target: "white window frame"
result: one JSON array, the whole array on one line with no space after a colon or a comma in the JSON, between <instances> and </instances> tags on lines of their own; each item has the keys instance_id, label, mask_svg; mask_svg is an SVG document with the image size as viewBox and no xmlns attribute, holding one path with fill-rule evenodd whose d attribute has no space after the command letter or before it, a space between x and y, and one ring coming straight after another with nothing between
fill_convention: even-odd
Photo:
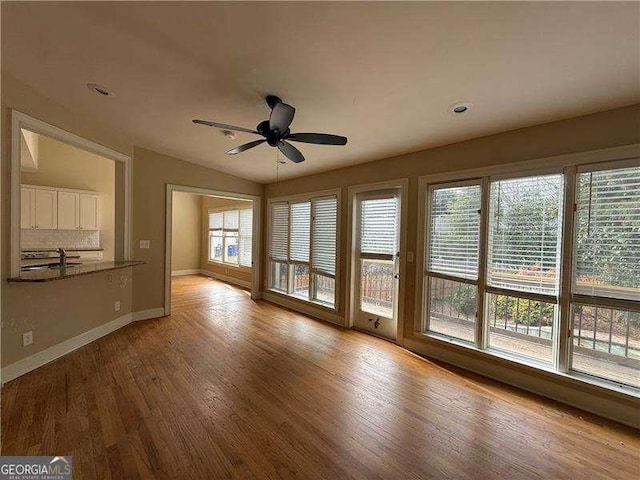
<instances>
[{"instance_id":1,"label":"white window frame","mask_svg":"<svg viewBox=\"0 0 640 480\"><path fill-rule=\"evenodd\" d=\"M267 292L316 306L334 313L338 312L340 307L340 265L339 261L340 255L340 230L341 208L341 188L303 194L279 197L272 197L267 199L267 241L266 249L267 255L266 259L267 263L265 270L264 282ZM301 262L288 259L287 261L271 258L271 233L272 229L271 218L271 204L276 203L287 203L290 216L291 204L304 202L311 202L311 220L309 254L309 262ZM336 243L335 274L331 275L311 268L311 260L313 256L314 210L313 201L331 197L336 199ZM293 265L307 265L309 272L309 299L293 294L294 281L293 276ZM316 299L316 286L315 278L316 274L334 279L335 288L334 293L334 305ZM279 263L287 267L287 292L272 287L271 268L273 263ZM291 223L290 219L288 223L289 233L287 240L287 256L289 257Z\"/></svg>"},{"instance_id":2,"label":"white window frame","mask_svg":"<svg viewBox=\"0 0 640 480\"><path fill-rule=\"evenodd\" d=\"M423 289L422 293L424 318L421 322L421 332L428 331L430 319L426 312L430 312L429 282L430 278L437 278L476 286L477 303L476 301L476 321L475 344L479 347L480 332L478 326L480 316L479 311L482 302L479 301L480 295L481 255L483 238L482 234L483 228L483 215L480 215L479 243L478 258L478 274L475 280L464 277L432 271L429 268L428 262L430 251L425 250ZM483 209L484 193L483 182L482 177L458 181L435 183L427 186L425 208L425 214L427 217L425 220L425 245L431 245L430 226L430 215L432 204L432 196L434 191L446 188L451 188L473 186L479 186L481 194L481 210ZM448 339L465 344L470 343L462 339L453 339L441 333L430 331L430 334L437 338Z\"/></svg>"},{"instance_id":3,"label":"white window frame","mask_svg":"<svg viewBox=\"0 0 640 480\"><path fill-rule=\"evenodd\" d=\"M418 228L416 282L417 297L415 306L414 337L438 343L452 343L471 350L476 350L507 361L525 365L559 376L572 378L582 382L640 398L640 389L611 380L572 370L571 366L573 338L570 312L575 303L640 311L640 301L622 300L600 297L596 298L573 294L573 271L575 259L573 249L575 238L576 179L579 172L621 168L640 165L640 145L636 144L582 153L564 155L525 162L419 177ZM484 308L487 303L487 293L503 290L487 286L488 237L490 181L548 174L562 173L564 178L560 251L559 287L557 298L557 316L554 333L552 365L539 364L529 358L522 358L507 352L487 349L488 321ZM428 252L426 248L429 240L429 203L433 187L454 186L461 185L479 178L482 182L482 207L478 272L478 315L476 341L475 345L426 331L426 320L429 310L427 291ZM517 292L509 290L506 294L549 301L549 295Z\"/></svg>"},{"instance_id":4,"label":"white window frame","mask_svg":"<svg viewBox=\"0 0 640 480\"><path fill-rule=\"evenodd\" d=\"M207 221L212 213L222 213L224 218L224 212L236 212L238 217L238 228L232 229L228 228L224 228L224 220L222 228L214 229L208 228L207 238L208 242L207 247L208 252L207 257L207 262L214 264L222 265L242 270L249 270L252 268L244 265L240 265L240 231L239 227L240 217L240 212L243 208L236 207L232 208L216 208L208 210ZM225 257L226 245L227 247L225 232L233 232L237 233L236 238L238 242L238 255L237 253L238 262L234 263L225 261ZM215 259L211 257L211 239L213 231L219 231L221 234L223 248L222 255L222 260Z\"/></svg>"}]
</instances>

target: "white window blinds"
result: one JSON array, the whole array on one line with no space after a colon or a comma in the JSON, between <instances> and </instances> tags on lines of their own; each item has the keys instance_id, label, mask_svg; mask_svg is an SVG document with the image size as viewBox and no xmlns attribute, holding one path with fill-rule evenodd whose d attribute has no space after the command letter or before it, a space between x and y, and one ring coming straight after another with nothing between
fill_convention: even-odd
<instances>
[{"instance_id":1,"label":"white window blinds","mask_svg":"<svg viewBox=\"0 0 640 480\"><path fill-rule=\"evenodd\" d=\"M280 202L276 203L272 203L270 217L271 226L270 255L271 259L283 261L288 261L288 255L289 221L289 206L287 202Z\"/></svg>"},{"instance_id":2,"label":"white window blinds","mask_svg":"<svg viewBox=\"0 0 640 480\"><path fill-rule=\"evenodd\" d=\"M640 167L580 173L577 179L577 209L575 259L575 292L581 294L636 300L640 300Z\"/></svg>"},{"instance_id":3,"label":"white window blinds","mask_svg":"<svg viewBox=\"0 0 640 480\"><path fill-rule=\"evenodd\" d=\"M223 225L224 229L238 229L239 223L239 217L238 210L229 210L223 212Z\"/></svg>"},{"instance_id":4,"label":"white window blinds","mask_svg":"<svg viewBox=\"0 0 640 480\"><path fill-rule=\"evenodd\" d=\"M221 212L213 212L209 214L209 229L222 229L223 227L223 213Z\"/></svg>"},{"instance_id":5,"label":"white window blinds","mask_svg":"<svg viewBox=\"0 0 640 480\"><path fill-rule=\"evenodd\" d=\"M563 175L547 175L491 182L491 205L489 235L488 277L490 285L503 288L546 294L556 294L560 255L559 240L561 224L561 197L563 189Z\"/></svg>"},{"instance_id":6,"label":"white window blinds","mask_svg":"<svg viewBox=\"0 0 640 480\"><path fill-rule=\"evenodd\" d=\"M309 201L293 203L290 206L290 220L291 224L290 239L290 260L308 263L309 259L311 220L311 203Z\"/></svg>"},{"instance_id":7,"label":"white window blinds","mask_svg":"<svg viewBox=\"0 0 640 480\"><path fill-rule=\"evenodd\" d=\"M241 266L252 267L252 238L253 216L253 209L251 208L240 210L239 215L239 263Z\"/></svg>"},{"instance_id":8,"label":"white window blinds","mask_svg":"<svg viewBox=\"0 0 640 480\"><path fill-rule=\"evenodd\" d=\"M322 272L331 275L335 275L336 265L337 223L337 197L327 197L312 200L313 208L313 221L314 223L312 244L312 269L318 272Z\"/></svg>"},{"instance_id":9,"label":"white window blinds","mask_svg":"<svg viewBox=\"0 0 640 480\"><path fill-rule=\"evenodd\" d=\"M398 200L395 196L391 198L366 199L361 202L361 237L360 248L362 253L383 254L395 255L398 250L397 244Z\"/></svg>"},{"instance_id":10,"label":"white window blinds","mask_svg":"<svg viewBox=\"0 0 640 480\"><path fill-rule=\"evenodd\" d=\"M445 188L440 188L433 190L430 201L430 241L428 269L431 271L477 280L478 268L481 194L479 185Z\"/></svg>"}]
</instances>

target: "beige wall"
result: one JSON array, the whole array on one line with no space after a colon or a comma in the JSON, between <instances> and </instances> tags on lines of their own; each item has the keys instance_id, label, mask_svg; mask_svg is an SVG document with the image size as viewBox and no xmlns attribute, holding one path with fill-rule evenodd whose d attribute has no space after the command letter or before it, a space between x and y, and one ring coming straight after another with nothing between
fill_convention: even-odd
<instances>
[{"instance_id":1,"label":"beige wall","mask_svg":"<svg viewBox=\"0 0 640 480\"><path fill-rule=\"evenodd\" d=\"M228 209L237 208L248 208L252 206L252 201L246 201L204 196L201 207L202 225L202 246L200 260L201 269L210 272L215 275L230 277L250 284L252 280L252 268L246 267L235 267L208 261L208 214L210 210Z\"/></svg>"},{"instance_id":2,"label":"beige wall","mask_svg":"<svg viewBox=\"0 0 640 480\"><path fill-rule=\"evenodd\" d=\"M172 211L172 249L171 266L172 272L187 270L199 269L200 265L202 230L201 208L202 198L200 195L182 192L173 192Z\"/></svg>"},{"instance_id":3,"label":"beige wall","mask_svg":"<svg viewBox=\"0 0 640 480\"><path fill-rule=\"evenodd\" d=\"M1 363L3 367L134 311L164 307L164 254L166 183L172 183L224 191L261 195L264 189L261 185L147 150L133 147L133 138L114 127L101 124L98 115L77 115L35 91L21 81L2 71L1 108L2 121L1 152L2 205L1 212L2 320ZM15 109L67 131L133 157L132 257L149 261L147 266L80 277L76 279L50 282L38 285L22 284L7 284L6 279L10 271L10 223L11 109ZM118 259L123 255L124 203L124 168L118 163L115 174L116 190L115 230L116 234L115 252ZM33 329L34 343L28 347L22 347L22 333ZM140 238L152 240L151 250L139 250L138 243ZM114 304L116 300L121 300L121 310L115 313Z\"/></svg>"},{"instance_id":4,"label":"beige wall","mask_svg":"<svg viewBox=\"0 0 640 480\"><path fill-rule=\"evenodd\" d=\"M93 154L42 135L38 135L38 169L34 172L21 172L21 183L26 184L93 191L101 193L100 202L100 243L104 251L104 259L114 259L115 250L115 161Z\"/></svg>"},{"instance_id":5,"label":"beige wall","mask_svg":"<svg viewBox=\"0 0 640 480\"><path fill-rule=\"evenodd\" d=\"M68 111L65 107L42 96L2 70L1 108L2 122L1 148L2 190L2 234L1 238L2 294L2 334L1 363L3 367L129 313L131 309L132 295L131 269L86 276L68 280L44 283L39 285L19 284L7 284L6 279L10 271L10 220L11 108L15 109L68 131L127 154L132 152L131 141L127 136L101 125L94 117L79 117ZM30 346L22 348L22 333L33 329L34 343ZM123 209L116 218L116 230L123 231ZM115 312L113 303L117 300L121 301L121 312ZM123 183L116 173L116 184Z\"/></svg>"},{"instance_id":6,"label":"beige wall","mask_svg":"<svg viewBox=\"0 0 640 480\"><path fill-rule=\"evenodd\" d=\"M247 180L186 162L178 159L145 149L136 147L134 153L133 186L133 258L147 260L148 264L134 269L133 278L133 310L137 311L164 307L165 222L166 196L166 185L171 184L196 187L224 192L263 195L263 186ZM140 239L151 240L151 249L139 249Z\"/></svg>"}]
</instances>

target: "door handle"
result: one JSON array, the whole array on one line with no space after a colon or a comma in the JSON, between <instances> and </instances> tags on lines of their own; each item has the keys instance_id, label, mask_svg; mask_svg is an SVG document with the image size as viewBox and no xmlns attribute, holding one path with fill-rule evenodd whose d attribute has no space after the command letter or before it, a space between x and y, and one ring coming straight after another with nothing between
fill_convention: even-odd
<instances>
[{"instance_id":1,"label":"door handle","mask_svg":"<svg viewBox=\"0 0 640 480\"><path fill-rule=\"evenodd\" d=\"M400 278L400 274L398 273L394 274L393 277L394 279L398 279Z\"/></svg>"}]
</instances>

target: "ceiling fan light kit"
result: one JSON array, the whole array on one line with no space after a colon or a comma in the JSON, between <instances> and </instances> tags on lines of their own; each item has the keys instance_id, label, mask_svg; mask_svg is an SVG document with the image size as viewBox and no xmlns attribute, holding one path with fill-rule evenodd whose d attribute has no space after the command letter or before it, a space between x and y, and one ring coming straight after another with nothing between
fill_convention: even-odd
<instances>
[{"instance_id":1,"label":"ceiling fan light kit","mask_svg":"<svg viewBox=\"0 0 640 480\"><path fill-rule=\"evenodd\" d=\"M265 100L271 111L270 118L259 123L255 130L216 122L194 119L193 123L221 129L227 138L235 138L235 131L259 135L265 138L252 141L229 150L226 154L233 155L243 152L266 142L270 147L276 147L290 160L295 163L299 163L305 160L303 154L288 141L325 145L346 145L347 141L346 137L336 135L319 133L291 133L290 127L295 115L295 108L285 103L278 97L274 95L268 95Z\"/></svg>"}]
</instances>

